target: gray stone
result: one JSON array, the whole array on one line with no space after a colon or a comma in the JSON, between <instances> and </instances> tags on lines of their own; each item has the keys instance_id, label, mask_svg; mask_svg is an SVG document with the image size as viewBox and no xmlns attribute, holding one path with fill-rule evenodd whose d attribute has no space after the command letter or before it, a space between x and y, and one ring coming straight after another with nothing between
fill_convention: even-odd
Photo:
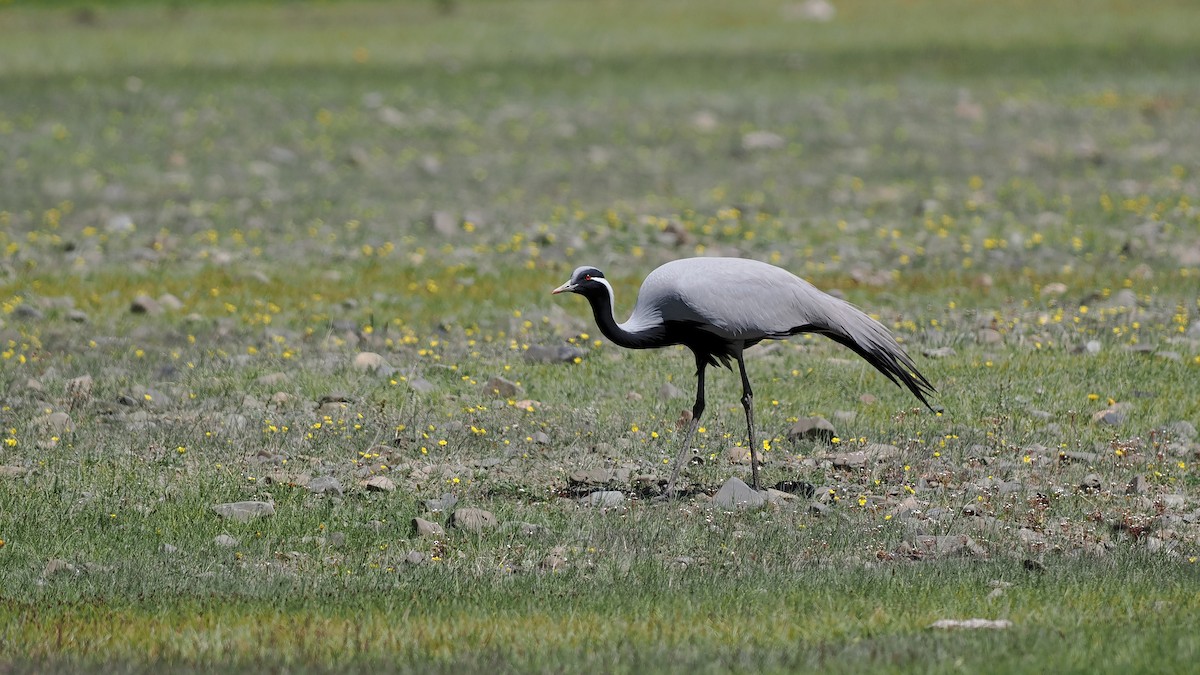
<instances>
[{"instance_id":1,"label":"gray stone","mask_svg":"<svg viewBox=\"0 0 1200 675\"><path fill-rule=\"evenodd\" d=\"M175 546L168 543L161 544L160 551L164 554L169 555L174 554L178 552L178 548Z\"/></svg>"},{"instance_id":2,"label":"gray stone","mask_svg":"<svg viewBox=\"0 0 1200 675\"><path fill-rule=\"evenodd\" d=\"M977 630L981 629L992 630L1003 630L1012 627L1012 622L1006 619L994 620L973 618L964 620L944 619L936 621L929 626L930 629L934 629L949 630L954 629Z\"/></svg>"},{"instance_id":3,"label":"gray stone","mask_svg":"<svg viewBox=\"0 0 1200 675\"><path fill-rule=\"evenodd\" d=\"M1040 533L1034 530L1027 528L1020 528L1018 531L1018 537L1024 545L1031 547L1042 547L1046 545L1045 537Z\"/></svg>"},{"instance_id":4,"label":"gray stone","mask_svg":"<svg viewBox=\"0 0 1200 675\"><path fill-rule=\"evenodd\" d=\"M458 500L457 495L446 493L436 498L423 500L422 504L427 511L431 513L436 513L447 512L457 504Z\"/></svg>"},{"instance_id":5,"label":"gray stone","mask_svg":"<svg viewBox=\"0 0 1200 675\"><path fill-rule=\"evenodd\" d=\"M78 576L82 573L79 568L73 564L65 560L56 558L50 560L44 568L41 576L45 579L60 575Z\"/></svg>"},{"instance_id":6,"label":"gray stone","mask_svg":"<svg viewBox=\"0 0 1200 675\"><path fill-rule=\"evenodd\" d=\"M376 475L365 480L361 483L368 491L381 492L392 492L396 490L396 485L389 477L381 475Z\"/></svg>"},{"instance_id":7,"label":"gray stone","mask_svg":"<svg viewBox=\"0 0 1200 675\"><path fill-rule=\"evenodd\" d=\"M93 378L89 375L84 375L68 380L65 384L65 391L68 396L76 401L87 401L91 399L94 382Z\"/></svg>"},{"instance_id":8,"label":"gray stone","mask_svg":"<svg viewBox=\"0 0 1200 675\"><path fill-rule=\"evenodd\" d=\"M12 313L13 317L20 320L40 321L45 317L44 313L35 307L27 304L20 304L15 307Z\"/></svg>"},{"instance_id":9,"label":"gray stone","mask_svg":"<svg viewBox=\"0 0 1200 675\"><path fill-rule=\"evenodd\" d=\"M339 479L333 476L326 475L317 477L310 480L307 487L313 494L328 494L342 496L344 493Z\"/></svg>"},{"instance_id":10,"label":"gray stone","mask_svg":"<svg viewBox=\"0 0 1200 675\"><path fill-rule=\"evenodd\" d=\"M1164 494L1157 500L1166 508L1172 510L1181 510L1187 505L1187 497L1182 494Z\"/></svg>"},{"instance_id":11,"label":"gray stone","mask_svg":"<svg viewBox=\"0 0 1200 675\"><path fill-rule=\"evenodd\" d=\"M433 391L436 389L436 385L422 377L412 377L407 380L406 384L413 390L419 393L428 393Z\"/></svg>"},{"instance_id":12,"label":"gray stone","mask_svg":"<svg viewBox=\"0 0 1200 675\"><path fill-rule=\"evenodd\" d=\"M1095 492L1101 490L1102 486L1101 477L1095 473L1088 473L1082 480L1079 485L1079 489L1085 492Z\"/></svg>"},{"instance_id":13,"label":"gray stone","mask_svg":"<svg viewBox=\"0 0 1200 675\"><path fill-rule=\"evenodd\" d=\"M240 522L247 522L259 517L273 516L275 512L274 506L271 502L255 501L243 501L230 503L216 504L211 507L214 512L221 517Z\"/></svg>"},{"instance_id":14,"label":"gray stone","mask_svg":"<svg viewBox=\"0 0 1200 675\"><path fill-rule=\"evenodd\" d=\"M1126 486L1126 494L1131 495L1137 495L1144 494L1148 489L1149 485L1145 475L1139 474L1134 476Z\"/></svg>"},{"instance_id":15,"label":"gray stone","mask_svg":"<svg viewBox=\"0 0 1200 675\"><path fill-rule=\"evenodd\" d=\"M571 473L568 478L568 484L574 486L604 486L616 481L616 473L613 469L597 468L592 469L580 470Z\"/></svg>"},{"instance_id":16,"label":"gray stone","mask_svg":"<svg viewBox=\"0 0 1200 675\"><path fill-rule=\"evenodd\" d=\"M685 396L685 392L673 384L669 382L663 384L658 391L658 396L660 400L667 401Z\"/></svg>"},{"instance_id":17,"label":"gray stone","mask_svg":"<svg viewBox=\"0 0 1200 675\"><path fill-rule=\"evenodd\" d=\"M921 353L928 358L944 358L956 355L956 352L952 347L947 346L925 350Z\"/></svg>"},{"instance_id":18,"label":"gray stone","mask_svg":"<svg viewBox=\"0 0 1200 675\"><path fill-rule=\"evenodd\" d=\"M741 144L743 150L748 151L781 149L786 147L787 142L784 137L774 132L761 130L747 132L743 135Z\"/></svg>"},{"instance_id":19,"label":"gray stone","mask_svg":"<svg viewBox=\"0 0 1200 675\"><path fill-rule=\"evenodd\" d=\"M1004 339L1002 334L997 330L990 328L983 328L978 331L976 335L976 339L978 343L988 345L1002 343Z\"/></svg>"},{"instance_id":20,"label":"gray stone","mask_svg":"<svg viewBox=\"0 0 1200 675\"><path fill-rule=\"evenodd\" d=\"M763 506L766 502L766 498L760 493L754 490L738 477L730 477L713 497L713 504L721 508L733 510L738 509L751 509Z\"/></svg>"},{"instance_id":21,"label":"gray stone","mask_svg":"<svg viewBox=\"0 0 1200 675\"><path fill-rule=\"evenodd\" d=\"M421 537L433 539L439 539L445 537L445 532L442 526L435 522L418 517L412 518L412 525L416 534Z\"/></svg>"},{"instance_id":22,"label":"gray stone","mask_svg":"<svg viewBox=\"0 0 1200 675\"><path fill-rule=\"evenodd\" d=\"M220 547L229 548L235 547L239 545L239 540L227 534L222 534L215 537L213 541L214 544Z\"/></svg>"},{"instance_id":23,"label":"gray stone","mask_svg":"<svg viewBox=\"0 0 1200 675\"><path fill-rule=\"evenodd\" d=\"M905 545L905 552L917 558L938 557L953 557L986 558L986 551L969 536L961 535L919 535Z\"/></svg>"},{"instance_id":24,"label":"gray stone","mask_svg":"<svg viewBox=\"0 0 1200 675\"><path fill-rule=\"evenodd\" d=\"M48 414L37 419L35 423L41 428L56 436L60 436L66 433L73 431L74 426L70 416L66 413L61 411L57 411Z\"/></svg>"},{"instance_id":25,"label":"gray stone","mask_svg":"<svg viewBox=\"0 0 1200 675\"><path fill-rule=\"evenodd\" d=\"M1101 458L1099 453L1078 451L1060 451L1058 455L1060 460L1067 461L1077 462L1091 465L1099 462Z\"/></svg>"},{"instance_id":26,"label":"gray stone","mask_svg":"<svg viewBox=\"0 0 1200 675\"><path fill-rule=\"evenodd\" d=\"M474 532L479 532L496 527L498 522L494 514L486 510L474 508L461 508L454 511L451 520L451 526L456 528Z\"/></svg>"},{"instance_id":27,"label":"gray stone","mask_svg":"<svg viewBox=\"0 0 1200 675\"><path fill-rule=\"evenodd\" d=\"M621 505L625 499L624 493L617 491L595 491L588 495L584 502L587 506L603 508L611 508Z\"/></svg>"},{"instance_id":28,"label":"gray stone","mask_svg":"<svg viewBox=\"0 0 1200 675\"><path fill-rule=\"evenodd\" d=\"M491 378L484 384L482 388L484 395L497 396L504 398L512 398L522 391L521 387L516 383L505 378L496 376Z\"/></svg>"},{"instance_id":29,"label":"gray stone","mask_svg":"<svg viewBox=\"0 0 1200 675\"><path fill-rule=\"evenodd\" d=\"M358 371L377 373L385 376L390 375L394 370L383 356L374 352L360 352L354 358L352 362L353 367Z\"/></svg>"},{"instance_id":30,"label":"gray stone","mask_svg":"<svg viewBox=\"0 0 1200 675\"><path fill-rule=\"evenodd\" d=\"M854 452L837 454L832 459L834 468L845 470L856 470L864 468L867 464L867 456L865 452L859 451Z\"/></svg>"},{"instance_id":31,"label":"gray stone","mask_svg":"<svg viewBox=\"0 0 1200 675\"><path fill-rule=\"evenodd\" d=\"M1190 421L1182 420L1170 424L1166 427L1166 431L1176 438L1190 441L1196 437L1197 431L1194 425Z\"/></svg>"},{"instance_id":32,"label":"gray stone","mask_svg":"<svg viewBox=\"0 0 1200 675\"><path fill-rule=\"evenodd\" d=\"M152 316L162 314L163 308L159 302L150 296L144 295L140 295L135 297L131 303L130 308L131 313L138 314L144 314Z\"/></svg>"},{"instance_id":33,"label":"gray stone","mask_svg":"<svg viewBox=\"0 0 1200 675\"><path fill-rule=\"evenodd\" d=\"M808 506L808 510L811 515L818 516L824 516L829 514L832 510L830 506L819 501L811 501Z\"/></svg>"},{"instance_id":34,"label":"gray stone","mask_svg":"<svg viewBox=\"0 0 1200 675\"><path fill-rule=\"evenodd\" d=\"M789 430L787 436L789 441L812 440L817 440L825 442L831 442L832 438L837 435L835 428L828 420L822 417L801 417Z\"/></svg>"},{"instance_id":35,"label":"gray stone","mask_svg":"<svg viewBox=\"0 0 1200 675\"><path fill-rule=\"evenodd\" d=\"M1099 353L1102 349L1102 343L1096 340L1091 340L1086 342L1084 348L1087 353L1094 355Z\"/></svg>"},{"instance_id":36,"label":"gray stone","mask_svg":"<svg viewBox=\"0 0 1200 675\"><path fill-rule=\"evenodd\" d=\"M427 556L421 552L413 550L408 552L405 557L405 562L411 565L418 565L427 562Z\"/></svg>"}]
</instances>

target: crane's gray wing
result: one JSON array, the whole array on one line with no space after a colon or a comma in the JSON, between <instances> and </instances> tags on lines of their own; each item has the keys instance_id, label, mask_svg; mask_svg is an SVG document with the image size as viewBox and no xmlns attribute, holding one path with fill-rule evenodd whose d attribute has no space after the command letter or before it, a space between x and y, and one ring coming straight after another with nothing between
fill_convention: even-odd
<instances>
[{"instance_id":1,"label":"crane's gray wing","mask_svg":"<svg viewBox=\"0 0 1200 675\"><path fill-rule=\"evenodd\" d=\"M853 305L823 292L804 280L781 268L754 260L731 258L690 258L665 264L650 274L643 283L634 314L653 310L663 321L690 323L723 339L742 341L752 344L764 339L780 339L806 332L822 334L854 351L896 384L905 386L929 408L926 395L935 391L888 329Z\"/></svg>"}]
</instances>

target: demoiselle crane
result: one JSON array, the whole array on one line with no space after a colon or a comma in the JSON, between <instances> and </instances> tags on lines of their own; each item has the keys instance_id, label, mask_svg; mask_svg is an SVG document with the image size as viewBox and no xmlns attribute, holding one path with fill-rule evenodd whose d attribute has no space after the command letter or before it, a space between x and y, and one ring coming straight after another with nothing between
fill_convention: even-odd
<instances>
[{"instance_id":1,"label":"demoiselle crane","mask_svg":"<svg viewBox=\"0 0 1200 675\"><path fill-rule=\"evenodd\" d=\"M551 291L555 294L571 292L584 296L590 304L599 330L611 341L624 348L639 349L684 345L695 354L697 385L692 417L668 482L667 493L671 496L686 454L705 407L705 368L720 365L732 370L731 359L737 363L743 390L741 399L747 422L754 489L760 489L758 452L753 415L753 395L743 358L744 350L766 339L783 339L802 333L819 333L854 351L898 386L907 387L917 399L932 410L926 396L936 392L933 386L917 369L913 361L885 327L851 304L821 291L808 282L779 267L751 259L720 257L699 257L671 261L653 270L643 281L632 313L627 321L618 324L613 314L614 290L601 271L593 266L579 266L566 283Z\"/></svg>"}]
</instances>

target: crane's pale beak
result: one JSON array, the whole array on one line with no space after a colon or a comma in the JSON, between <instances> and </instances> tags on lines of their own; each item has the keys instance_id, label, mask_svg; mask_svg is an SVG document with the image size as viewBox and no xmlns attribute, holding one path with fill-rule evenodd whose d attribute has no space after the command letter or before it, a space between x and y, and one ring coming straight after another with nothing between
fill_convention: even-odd
<instances>
[{"instance_id":1,"label":"crane's pale beak","mask_svg":"<svg viewBox=\"0 0 1200 675\"><path fill-rule=\"evenodd\" d=\"M569 281L556 288L552 292L552 294L560 294L560 293L574 290L574 286Z\"/></svg>"}]
</instances>

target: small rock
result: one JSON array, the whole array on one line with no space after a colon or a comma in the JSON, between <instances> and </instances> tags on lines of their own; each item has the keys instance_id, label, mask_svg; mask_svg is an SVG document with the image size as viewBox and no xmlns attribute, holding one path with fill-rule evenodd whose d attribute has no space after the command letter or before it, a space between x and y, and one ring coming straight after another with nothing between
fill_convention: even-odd
<instances>
[{"instance_id":1,"label":"small rock","mask_svg":"<svg viewBox=\"0 0 1200 675\"><path fill-rule=\"evenodd\" d=\"M408 552L405 557L405 562L411 565L418 565L427 562L427 558L425 554L421 552L413 550Z\"/></svg>"},{"instance_id":2,"label":"small rock","mask_svg":"<svg viewBox=\"0 0 1200 675\"><path fill-rule=\"evenodd\" d=\"M584 502L588 506L600 508L611 508L621 505L625 499L624 493L617 491L595 491L588 495Z\"/></svg>"},{"instance_id":3,"label":"small rock","mask_svg":"<svg viewBox=\"0 0 1200 675\"><path fill-rule=\"evenodd\" d=\"M1186 506L1187 500L1186 496L1182 494L1165 494L1160 496L1158 501L1167 509L1176 511L1181 510Z\"/></svg>"},{"instance_id":4,"label":"small rock","mask_svg":"<svg viewBox=\"0 0 1200 675\"><path fill-rule=\"evenodd\" d=\"M418 393L428 393L433 391L436 389L436 385L422 377L414 377L408 379L406 383L410 388Z\"/></svg>"},{"instance_id":5,"label":"small rock","mask_svg":"<svg viewBox=\"0 0 1200 675\"><path fill-rule=\"evenodd\" d=\"M424 500L422 503L425 509L431 513L436 513L447 512L456 505L458 501L458 497L453 494L446 493L437 498Z\"/></svg>"},{"instance_id":6,"label":"small rock","mask_svg":"<svg viewBox=\"0 0 1200 675\"><path fill-rule=\"evenodd\" d=\"M780 505L800 500L798 495L771 488L767 488L764 492L764 496L769 503Z\"/></svg>"},{"instance_id":7,"label":"small rock","mask_svg":"<svg viewBox=\"0 0 1200 675\"><path fill-rule=\"evenodd\" d=\"M944 619L936 621L928 627L931 629L939 629L944 630L957 629L978 630L976 629L999 630L1007 629L1013 626L1012 621L1006 620L996 620L980 619L979 618L962 620Z\"/></svg>"},{"instance_id":8,"label":"small rock","mask_svg":"<svg viewBox=\"0 0 1200 675\"><path fill-rule=\"evenodd\" d=\"M563 550L556 549L545 556L540 565L542 569L552 571L557 570L562 568L568 563Z\"/></svg>"},{"instance_id":9,"label":"small rock","mask_svg":"<svg viewBox=\"0 0 1200 675\"><path fill-rule=\"evenodd\" d=\"M1092 422L1098 424L1113 426L1117 426L1122 424L1126 421L1127 415L1123 410L1110 408L1098 411L1092 415Z\"/></svg>"},{"instance_id":10,"label":"small rock","mask_svg":"<svg viewBox=\"0 0 1200 675\"><path fill-rule=\"evenodd\" d=\"M8 477L10 478L23 476L28 470L27 468L19 466L4 465L0 465L0 477Z\"/></svg>"},{"instance_id":11,"label":"small rock","mask_svg":"<svg viewBox=\"0 0 1200 675\"><path fill-rule=\"evenodd\" d=\"M383 492L392 492L396 490L396 486L393 480L386 476L381 475L377 475L360 482L368 491Z\"/></svg>"},{"instance_id":12,"label":"small rock","mask_svg":"<svg viewBox=\"0 0 1200 675\"><path fill-rule=\"evenodd\" d=\"M138 314L144 314L152 316L162 314L163 308L158 301L146 295L139 295L134 298L130 306L131 313Z\"/></svg>"},{"instance_id":13,"label":"small rock","mask_svg":"<svg viewBox=\"0 0 1200 675\"><path fill-rule=\"evenodd\" d=\"M1090 473L1083 478L1079 485L1079 489L1085 492L1096 492L1100 491L1102 484L1100 476L1095 473Z\"/></svg>"},{"instance_id":14,"label":"small rock","mask_svg":"<svg viewBox=\"0 0 1200 675\"><path fill-rule=\"evenodd\" d=\"M22 320L39 321L44 319L44 313L35 307L25 304L21 304L16 306L12 313L12 317Z\"/></svg>"},{"instance_id":15,"label":"small rock","mask_svg":"<svg viewBox=\"0 0 1200 675\"><path fill-rule=\"evenodd\" d=\"M713 497L713 504L719 507L730 510L741 509L751 509L763 506L766 502L765 496L754 490L738 477L730 477Z\"/></svg>"},{"instance_id":16,"label":"small rock","mask_svg":"<svg viewBox=\"0 0 1200 675\"><path fill-rule=\"evenodd\" d=\"M496 376L489 379L482 388L485 395L497 396L501 398L512 398L522 391L518 384L505 378Z\"/></svg>"},{"instance_id":17,"label":"small rock","mask_svg":"<svg viewBox=\"0 0 1200 675\"><path fill-rule=\"evenodd\" d=\"M750 447L735 446L728 449L726 453L726 457L731 463L740 464L750 464L752 461Z\"/></svg>"},{"instance_id":18,"label":"small rock","mask_svg":"<svg viewBox=\"0 0 1200 675\"><path fill-rule=\"evenodd\" d=\"M951 347L946 346L937 348L924 350L922 354L928 358L944 358L956 355L956 351Z\"/></svg>"},{"instance_id":19,"label":"small rock","mask_svg":"<svg viewBox=\"0 0 1200 675\"><path fill-rule=\"evenodd\" d=\"M90 400L94 384L93 378L89 375L84 375L68 380L65 384L65 393L71 398L77 401L86 401Z\"/></svg>"},{"instance_id":20,"label":"small rock","mask_svg":"<svg viewBox=\"0 0 1200 675\"><path fill-rule=\"evenodd\" d=\"M394 371L383 356L374 352L360 352L354 358L352 364L355 369L365 372L376 372L382 375L389 375Z\"/></svg>"},{"instance_id":21,"label":"small rock","mask_svg":"<svg viewBox=\"0 0 1200 675\"><path fill-rule=\"evenodd\" d=\"M808 506L808 511L811 515L818 516L825 516L831 513L831 507L828 505L819 501L811 501Z\"/></svg>"},{"instance_id":22,"label":"small rock","mask_svg":"<svg viewBox=\"0 0 1200 675\"><path fill-rule=\"evenodd\" d=\"M69 309L64 317L69 321L76 323L87 323L90 319L89 315L84 311L79 309Z\"/></svg>"},{"instance_id":23,"label":"small rock","mask_svg":"<svg viewBox=\"0 0 1200 675\"><path fill-rule=\"evenodd\" d=\"M742 138L742 148L747 151L780 149L785 147L787 143L786 139L782 136L773 132L760 130L745 133Z\"/></svg>"},{"instance_id":24,"label":"small rock","mask_svg":"<svg viewBox=\"0 0 1200 675\"><path fill-rule=\"evenodd\" d=\"M789 430L787 436L789 441L812 440L817 440L829 443L837 434L831 422L822 417L801 417Z\"/></svg>"},{"instance_id":25,"label":"small rock","mask_svg":"<svg viewBox=\"0 0 1200 675\"><path fill-rule=\"evenodd\" d=\"M1063 295L1067 292L1068 288L1065 283L1057 282L1052 282L1042 287L1040 294L1043 297L1055 297Z\"/></svg>"},{"instance_id":26,"label":"small rock","mask_svg":"<svg viewBox=\"0 0 1200 675\"><path fill-rule=\"evenodd\" d=\"M275 512L274 506L271 502L253 501L244 501L231 503L215 504L211 508L217 515L239 522L247 522L259 517L273 516Z\"/></svg>"},{"instance_id":27,"label":"small rock","mask_svg":"<svg viewBox=\"0 0 1200 675\"><path fill-rule=\"evenodd\" d=\"M1085 343L1085 351L1089 354L1095 355L1100 353L1102 349L1102 343L1096 340L1091 340Z\"/></svg>"},{"instance_id":28,"label":"small rock","mask_svg":"<svg viewBox=\"0 0 1200 675\"><path fill-rule=\"evenodd\" d=\"M419 536L431 539L440 539L445 537L445 532L442 526L435 522L418 517L413 517L412 523L415 533Z\"/></svg>"},{"instance_id":29,"label":"small rock","mask_svg":"<svg viewBox=\"0 0 1200 675\"><path fill-rule=\"evenodd\" d=\"M864 468L867 464L867 457L865 452L859 451L854 452L837 454L832 459L834 468L846 470L856 470Z\"/></svg>"},{"instance_id":30,"label":"small rock","mask_svg":"<svg viewBox=\"0 0 1200 675\"><path fill-rule=\"evenodd\" d=\"M451 518L451 526L457 528L475 532L481 532L486 529L495 528L498 524L496 517L490 511L474 508L462 508L455 510Z\"/></svg>"},{"instance_id":31,"label":"small rock","mask_svg":"<svg viewBox=\"0 0 1200 675\"><path fill-rule=\"evenodd\" d=\"M47 579L59 575L79 575L80 571L78 567L71 563L65 560L56 558L50 560L44 568L41 577Z\"/></svg>"},{"instance_id":32,"label":"small rock","mask_svg":"<svg viewBox=\"0 0 1200 675\"><path fill-rule=\"evenodd\" d=\"M73 431L73 424L69 415L65 412L57 411L37 419L36 422L39 427L56 436L60 436L66 433Z\"/></svg>"},{"instance_id":33,"label":"small rock","mask_svg":"<svg viewBox=\"0 0 1200 675\"><path fill-rule=\"evenodd\" d=\"M1045 537L1040 533L1034 530L1027 528L1020 528L1018 531L1019 538L1024 545L1032 547L1044 547L1046 543Z\"/></svg>"},{"instance_id":34,"label":"small rock","mask_svg":"<svg viewBox=\"0 0 1200 675\"><path fill-rule=\"evenodd\" d=\"M1000 332L991 328L983 328L978 331L976 335L976 339L978 343L988 345L1002 343L1004 338Z\"/></svg>"},{"instance_id":35,"label":"small rock","mask_svg":"<svg viewBox=\"0 0 1200 675\"><path fill-rule=\"evenodd\" d=\"M222 534L215 537L213 541L214 544L220 547L229 548L235 547L239 545L239 540L234 537L227 534Z\"/></svg>"},{"instance_id":36,"label":"small rock","mask_svg":"<svg viewBox=\"0 0 1200 675\"><path fill-rule=\"evenodd\" d=\"M1166 428L1167 432L1176 438L1189 441L1194 439L1197 435L1197 431L1194 425L1190 421L1182 420L1169 424Z\"/></svg>"},{"instance_id":37,"label":"small rock","mask_svg":"<svg viewBox=\"0 0 1200 675\"><path fill-rule=\"evenodd\" d=\"M289 381L290 377L287 373L281 372L273 372L262 375L255 379L255 384L268 387L281 385Z\"/></svg>"},{"instance_id":38,"label":"small rock","mask_svg":"<svg viewBox=\"0 0 1200 675\"><path fill-rule=\"evenodd\" d=\"M168 543L164 543L159 549L161 553L168 555L174 554L178 552L178 548L175 546Z\"/></svg>"},{"instance_id":39,"label":"small rock","mask_svg":"<svg viewBox=\"0 0 1200 675\"><path fill-rule=\"evenodd\" d=\"M673 384L668 382L663 384L658 391L658 396L660 400L667 401L685 396L685 392Z\"/></svg>"},{"instance_id":40,"label":"small rock","mask_svg":"<svg viewBox=\"0 0 1200 675\"><path fill-rule=\"evenodd\" d=\"M1149 485L1145 475L1139 474L1132 478L1126 487L1126 494L1131 495L1137 495L1144 494L1148 489Z\"/></svg>"},{"instance_id":41,"label":"small rock","mask_svg":"<svg viewBox=\"0 0 1200 675\"><path fill-rule=\"evenodd\" d=\"M541 431L537 431L532 434L531 437L534 443L541 445L548 445L550 442L550 437L545 432Z\"/></svg>"},{"instance_id":42,"label":"small rock","mask_svg":"<svg viewBox=\"0 0 1200 675\"><path fill-rule=\"evenodd\" d=\"M907 553L919 558L932 557L963 557L986 558L986 551L980 546L968 535L920 535L905 545Z\"/></svg>"},{"instance_id":43,"label":"small rock","mask_svg":"<svg viewBox=\"0 0 1200 675\"><path fill-rule=\"evenodd\" d=\"M333 476L326 475L317 477L309 481L308 488L313 494L335 494L342 497L344 493L339 479Z\"/></svg>"}]
</instances>

